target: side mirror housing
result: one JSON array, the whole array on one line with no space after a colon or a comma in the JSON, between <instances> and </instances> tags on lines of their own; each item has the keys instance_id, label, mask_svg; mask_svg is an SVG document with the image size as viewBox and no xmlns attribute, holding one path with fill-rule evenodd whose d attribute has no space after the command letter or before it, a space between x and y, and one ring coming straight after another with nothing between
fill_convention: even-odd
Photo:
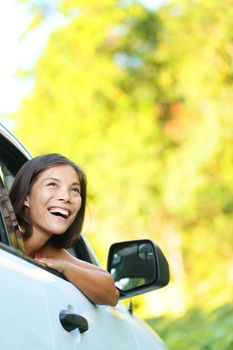
<instances>
[{"instance_id":1,"label":"side mirror housing","mask_svg":"<svg viewBox=\"0 0 233 350\"><path fill-rule=\"evenodd\" d=\"M167 285L169 281L169 268L168 263L161 250L155 243L150 240L144 240L137 240L121 242L113 244L110 248L108 258L108 264L107 269L112 276L117 287L120 293L120 299L127 298L148 292L157 289L161 288Z\"/></svg>"}]
</instances>

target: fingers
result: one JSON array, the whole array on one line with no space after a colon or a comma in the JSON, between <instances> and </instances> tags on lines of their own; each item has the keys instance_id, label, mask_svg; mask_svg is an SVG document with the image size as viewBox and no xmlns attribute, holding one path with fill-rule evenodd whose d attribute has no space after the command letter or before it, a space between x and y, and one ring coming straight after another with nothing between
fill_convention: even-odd
<instances>
[{"instance_id":1,"label":"fingers","mask_svg":"<svg viewBox=\"0 0 233 350\"><path fill-rule=\"evenodd\" d=\"M50 268L52 268L56 270L61 273L63 273L64 269L64 262L62 260L58 259L41 258L36 260L40 261L39 262Z\"/></svg>"}]
</instances>

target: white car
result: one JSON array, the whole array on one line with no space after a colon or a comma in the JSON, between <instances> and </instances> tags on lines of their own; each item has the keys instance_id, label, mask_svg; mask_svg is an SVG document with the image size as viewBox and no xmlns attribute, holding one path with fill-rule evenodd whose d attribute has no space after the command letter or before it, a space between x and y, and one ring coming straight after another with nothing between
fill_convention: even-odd
<instances>
[{"instance_id":1,"label":"white car","mask_svg":"<svg viewBox=\"0 0 233 350\"><path fill-rule=\"evenodd\" d=\"M66 280L63 276L54 270L47 268L24 254L23 241L17 228L17 222L9 198L7 194L17 171L26 160L32 157L25 147L0 123L0 284L0 350L100 350L165 350L166 346L153 330L148 327L144 322L138 319L120 302L114 307L93 304L73 285ZM117 243L110 247L108 262L108 270L112 275L120 294L120 299L135 296L165 286L169 280L169 271L167 262L160 249L150 240L133 241ZM98 261L93 250L84 235L79 243L71 249L71 252L81 259L97 264Z\"/></svg>"}]
</instances>

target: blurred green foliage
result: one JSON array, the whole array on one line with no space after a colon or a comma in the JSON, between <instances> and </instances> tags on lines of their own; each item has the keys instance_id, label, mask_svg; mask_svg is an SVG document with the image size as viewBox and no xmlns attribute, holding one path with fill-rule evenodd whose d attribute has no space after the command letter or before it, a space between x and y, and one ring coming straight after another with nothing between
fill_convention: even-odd
<instances>
[{"instance_id":1,"label":"blurred green foliage","mask_svg":"<svg viewBox=\"0 0 233 350\"><path fill-rule=\"evenodd\" d=\"M102 262L106 261L106 248L114 241L145 237L154 239L159 243L168 259L171 270L171 284L162 291L160 304L164 303L164 309L180 313L193 304L215 306L224 303L232 297L233 279L233 150L232 145L233 123L232 113L233 109L233 0L199 0L194 1L182 0L168 1L157 10L148 9L136 1L98 0L62 0L54 10L64 17L66 24L53 32L36 66L27 74L35 80L34 88L24 100L20 109L13 117L17 122L16 133L33 154L52 152L61 152L79 163L86 170L88 181L88 198L91 216L91 224L85 228ZM45 5L46 1L27 0L35 16L29 29L42 25L51 12Z\"/></svg>"},{"instance_id":2,"label":"blurred green foliage","mask_svg":"<svg viewBox=\"0 0 233 350\"><path fill-rule=\"evenodd\" d=\"M232 321L233 322L233 304L226 304L213 310L208 311L198 308L193 308L187 311L185 315L179 318L167 317L161 317L153 319L148 319L146 320L149 325L156 330L165 342L170 350L187 350L185 349L194 350L231 350L233 346Z\"/></svg>"}]
</instances>

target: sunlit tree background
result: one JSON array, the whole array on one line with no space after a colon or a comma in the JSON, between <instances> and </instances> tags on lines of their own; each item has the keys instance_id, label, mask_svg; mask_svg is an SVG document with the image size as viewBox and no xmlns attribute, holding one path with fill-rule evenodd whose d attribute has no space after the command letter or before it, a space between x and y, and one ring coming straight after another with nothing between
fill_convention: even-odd
<instances>
[{"instance_id":1,"label":"sunlit tree background","mask_svg":"<svg viewBox=\"0 0 233 350\"><path fill-rule=\"evenodd\" d=\"M39 28L52 16L63 17L63 23L52 32L41 56L32 70L18 72L22 79L33 79L34 83L32 90L24 99L20 108L11 118L15 120L15 132L34 155L57 151L73 159L85 169L88 180L88 195L89 209L84 230L95 248L102 265L106 266L107 248L114 242L128 239L149 238L157 242L164 252L170 264L171 284L162 290L149 293L142 298L135 298L135 313L146 318L160 333L171 349L233 349L232 321L233 261L233 143L233 0L183 0L165 1L157 7L155 0L148 7L143 1L121 0L71 0L51 1L27 0L33 17L26 36Z\"/></svg>"}]
</instances>

